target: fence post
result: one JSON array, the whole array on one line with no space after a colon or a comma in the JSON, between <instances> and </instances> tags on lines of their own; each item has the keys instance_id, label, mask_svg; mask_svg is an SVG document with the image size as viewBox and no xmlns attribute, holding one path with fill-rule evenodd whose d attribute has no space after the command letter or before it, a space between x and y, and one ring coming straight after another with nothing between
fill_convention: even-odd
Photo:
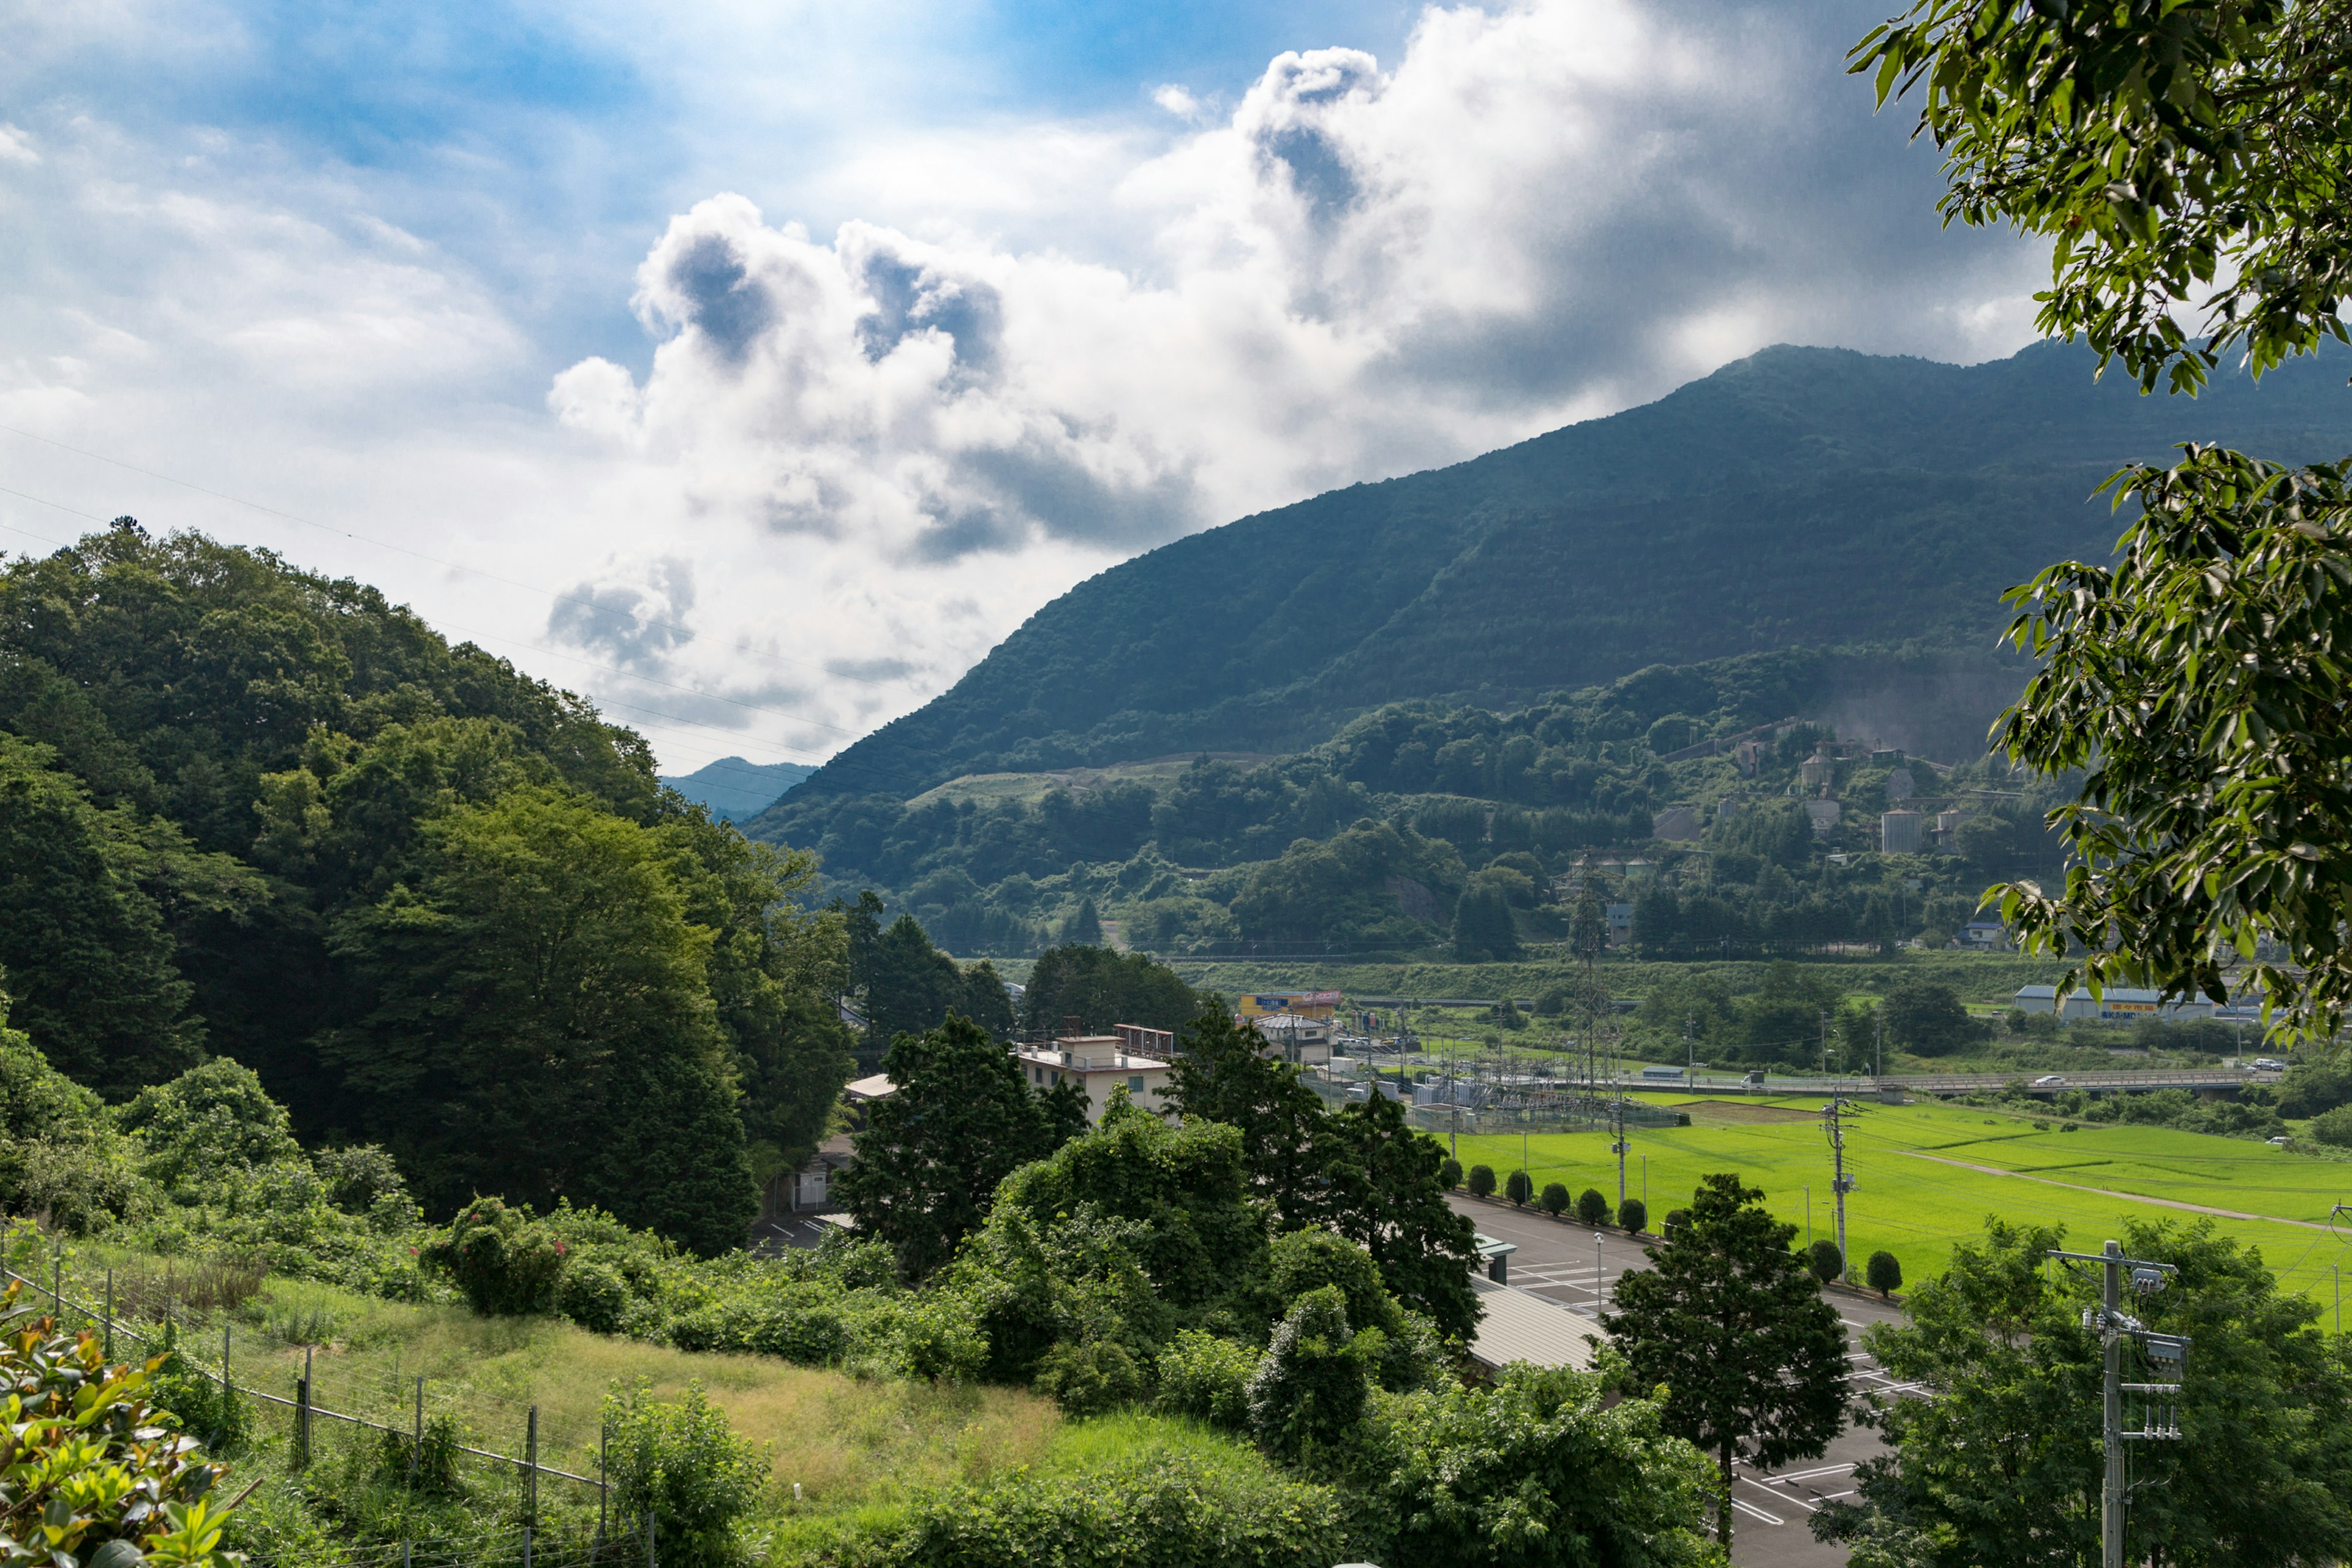
<instances>
[{"instance_id":1,"label":"fence post","mask_svg":"<svg viewBox=\"0 0 2352 1568\"><path fill-rule=\"evenodd\" d=\"M58 1332L63 1332L62 1262L62 1246L53 1257L53 1281L52 1295L56 1309Z\"/></svg>"},{"instance_id":2,"label":"fence post","mask_svg":"<svg viewBox=\"0 0 2352 1568\"><path fill-rule=\"evenodd\" d=\"M415 1432L409 1465L408 1484L413 1492L416 1484L421 1456L425 1397L425 1378L420 1376L415 1380Z\"/></svg>"},{"instance_id":3,"label":"fence post","mask_svg":"<svg viewBox=\"0 0 2352 1568\"><path fill-rule=\"evenodd\" d=\"M600 1426L599 1465L599 1524L595 1542L591 1552L591 1563L595 1561L606 1536L609 1491L606 1465L606 1452L609 1436L609 1424Z\"/></svg>"},{"instance_id":4,"label":"fence post","mask_svg":"<svg viewBox=\"0 0 2352 1568\"><path fill-rule=\"evenodd\" d=\"M646 1520L646 1568L657 1568L656 1552L656 1521L649 1505Z\"/></svg>"},{"instance_id":5,"label":"fence post","mask_svg":"<svg viewBox=\"0 0 2352 1568\"><path fill-rule=\"evenodd\" d=\"M110 1265L106 1273L105 1300L102 1320L104 1340L103 1356L110 1363L113 1358L113 1320L114 1303L113 1269Z\"/></svg>"},{"instance_id":6,"label":"fence post","mask_svg":"<svg viewBox=\"0 0 2352 1568\"><path fill-rule=\"evenodd\" d=\"M296 1415L296 1468L305 1468L310 1461L310 1437L311 1370L312 1348L305 1346L304 1375L299 1380Z\"/></svg>"},{"instance_id":7,"label":"fence post","mask_svg":"<svg viewBox=\"0 0 2352 1568\"><path fill-rule=\"evenodd\" d=\"M231 1373L231 1342L232 1327L225 1322L223 1329L223 1346L221 1377L224 1413L226 1413L234 1393Z\"/></svg>"},{"instance_id":8,"label":"fence post","mask_svg":"<svg viewBox=\"0 0 2352 1568\"><path fill-rule=\"evenodd\" d=\"M525 1452L524 1568L530 1568L530 1554L532 1532L536 1521L538 1422L538 1406L534 1404L528 1410Z\"/></svg>"}]
</instances>

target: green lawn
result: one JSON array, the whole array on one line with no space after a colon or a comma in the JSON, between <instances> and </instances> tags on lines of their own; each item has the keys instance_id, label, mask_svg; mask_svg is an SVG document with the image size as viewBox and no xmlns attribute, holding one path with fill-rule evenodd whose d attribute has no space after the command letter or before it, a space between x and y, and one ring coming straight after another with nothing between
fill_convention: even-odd
<instances>
[{"instance_id":1,"label":"green lawn","mask_svg":"<svg viewBox=\"0 0 2352 1568\"><path fill-rule=\"evenodd\" d=\"M2326 1229L2332 1205L2352 1197L2352 1165L2316 1161L2252 1142L2147 1127L2035 1128L2031 1119L1963 1106L1865 1107L1847 1119L1848 1165L1860 1184L1848 1201L1849 1245L1857 1260L1882 1247L1896 1256L1910 1280L1941 1269L1954 1241L1979 1234L1984 1215L2065 1226L2070 1241L2094 1251L2125 1216L2189 1222L2195 1217L2177 1210L2023 1179L2030 1177L2261 1215L2252 1220L2216 1218L2217 1228L2255 1246L2286 1285L2307 1292L2333 1311L2336 1265L2352 1266L2352 1250ZM1832 1235L1831 1153L1818 1117L1742 1123L1714 1121L1702 1110L1691 1128L1639 1130L1629 1138L1628 1192L1645 1198L1654 1216L1682 1203L1703 1173L1731 1170L1764 1191L1774 1213L1803 1227L1810 1196L1812 1235ZM1605 1133L1533 1134L1527 1141L1529 1169L1538 1189L1556 1179L1575 1194L1594 1186L1614 1201L1616 1174ZM1502 1177L1519 1165L1521 1140L1515 1135L1462 1136L1458 1153L1465 1166L1485 1162ZM1811 1113L1819 1100L1792 1099L1754 1102ZM1672 1104L1692 1097L1656 1097Z\"/></svg>"}]
</instances>

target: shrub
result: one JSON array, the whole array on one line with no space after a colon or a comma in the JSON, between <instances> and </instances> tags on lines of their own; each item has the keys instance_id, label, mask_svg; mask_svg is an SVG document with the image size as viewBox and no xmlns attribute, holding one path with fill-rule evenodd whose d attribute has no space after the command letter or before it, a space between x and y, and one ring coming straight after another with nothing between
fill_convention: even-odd
<instances>
[{"instance_id":1,"label":"shrub","mask_svg":"<svg viewBox=\"0 0 2352 1568\"><path fill-rule=\"evenodd\" d=\"M556 1282L565 1262L565 1243L524 1210L510 1209L499 1198L475 1198L420 1255L422 1263L448 1273L475 1311L487 1315L523 1315L546 1311L552 1302Z\"/></svg>"},{"instance_id":2,"label":"shrub","mask_svg":"<svg viewBox=\"0 0 2352 1568\"><path fill-rule=\"evenodd\" d=\"M683 1562L723 1561L729 1556L733 1522L751 1507L769 1469L764 1451L733 1434L723 1413L710 1404L698 1382L677 1402L657 1402L642 1382L635 1388L608 1395L602 1410L607 1435L607 1469L614 1504L622 1518L641 1522L650 1515L669 1560Z\"/></svg>"},{"instance_id":3,"label":"shrub","mask_svg":"<svg viewBox=\"0 0 2352 1568\"><path fill-rule=\"evenodd\" d=\"M1019 1471L975 1485L949 1488L915 1505L905 1534L885 1560L930 1568L1001 1568L1006 1564L1051 1563L1067 1568L1107 1568L1112 1564L1214 1565L1218 1568L1273 1568L1342 1562L1351 1544L1340 1495L1331 1489L1284 1478L1245 1454L1225 1461L1196 1452L1146 1449L1083 1475L1047 1480Z\"/></svg>"},{"instance_id":4,"label":"shrub","mask_svg":"<svg viewBox=\"0 0 2352 1568\"><path fill-rule=\"evenodd\" d=\"M1482 1163L1473 1165L1468 1172L1468 1189L1473 1195L1483 1198L1491 1196L1496 1189L1496 1178L1491 1167Z\"/></svg>"},{"instance_id":5,"label":"shrub","mask_svg":"<svg viewBox=\"0 0 2352 1568\"><path fill-rule=\"evenodd\" d=\"M1248 1386L1259 1357L1244 1345L1194 1329L1183 1330L1160 1352L1157 1364L1159 1388L1156 1404L1160 1410L1230 1429L1245 1429L1249 1421Z\"/></svg>"},{"instance_id":6,"label":"shrub","mask_svg":"<svg viewBox=\"0 0 2352 1568\"><path fill-rule=\"evenodd\" d=\"M553 1305L557 1312L582 1327L599 1333L617 1333L629 1301L628 1286L616 1267L599 1259L586 1258L572 1259L562 1269L554 1289Z\"/></svg>"},{"instance_id":7,"label":"shrub","mask_svg":"<svg viewBox=\"0 0 2352 1568\"><path fill-rule=\"evenodd\" d=\"M1251 1426L1262 1446L1285 1461L1299 1462L1337 1447L1362 1415L1369 1392L1365 1352L1350 1333L1341 1293L1327 1286L1303 1296L1283 1321L1246 1387Z\"/></svg>"},{"instance_id":8,"label":"shrub","mask_svg":"<svg viewBox=\"0 0 2352 1568\"><path fill-rule=\"evenodd\" d=\"M1641 1199L1629 1197L1620 1207L1618 1213L1618 1225L1629 1234L1638 1234L1645 1230L1648 1221L1648 1215L1645 1205Z\"/></svg>"},{"instance_id":9,"label":"shrub","mask_svg":"<svg viewBox=\"0 0 2352 1568\"><path fill-rule=\"evenodd\" d=\"M1841 1250L1833 1241L1823 1239L1813 1242L1806 1254L1808 1265L1818 1280L1825 1284L1837 1279L1843 1271L1843 1258Z\"/></svg>"},{"instance_id":10,"label":"shrub","mask_svg":"<svg viewBox=\"0 0 2352 1568\"><path fill-rule=\"evenodd\" d=\"M1056 1342L1041 1358L1033 1380L1036 1391L1053 1399L1069 1415L1096 1415L1139 1401L1148 1390L1144 1371L1129 1350L1114 1338Z\"/></svg>"},{"instance_id":11,"label":"shrub","mask_svg":"<svg viewBox=\"0 0 2352 1568\"><path fill-rule=\"evenodd\" d=\"M1611 1206L1604 1195L1596 1189L1588 1188L1578 1198L1576 1207L1579 1222L1590 1226L1601 1226L1607 1223L1611 1215Z\"/></svg>"},{"instance_id":12,"label":"shrub","mask_svg":"<svg viewBox=\"0 0 2352 1568\"><path fill-rule=\"evenodd\" d=\"M269 1098L256 1073L228 1058L215 1058L166 1083L145 1089L120 1111L120 1126L140 1136L149 1151L149 1173L167 1186L236 1173L245 1168L301 1159L288 1111Z\"/></svg>"},{"instance_id":13,"label":"shrub","mask_svg":"<svg viewBox=\"0 0 2352 1568\"><path fill-rule=\"evenodd\" d=\"M1531 1177L1525 1171L1514 1171L1507 1179L1505 1191L1506 1195L1514 1205L1524 1205L1534 1194L1534 1188Z\"/></svg>"},{"instance_id":14,"label":"shrub","mask_svg":"<svg viewBox=\"0 0 2352 1568\"><path fill-rule=\"evenodd\" d=\"M1441 1163L1439 1176L1441 1186L1449 1191L1458 1189L1463 1183L1464 1170L1458 1160L1449 1156Z\"/></svg>"},{"instance_id":15,"label":"shrub","mask_svg":"<svg viewBox=\"0 0 2352 1568\"><path fill-rule=\"evenodd\" d=\"M1349 1239L1319 1228L1288 1232L1276 1238L1269 1248L1267 1278L1284 1312L1307 1293L1328 1285L1339 1289L1349 1323L1357 1328L1384 1327L1396 1311L1374 1260L1364 1248Z\"/></svg>"},{"instance_id":16,"label":"shrub","mask_svg":"<svg viewBox=\"0 0 2352 1568\"><path fill-rule=\"evenodd\" d=\"M2352 1147L2352 1106L2342 1106L2319 1114L2309 1122L2307 1130L2309 1136L2320 1142L2338 1147Z\"/></svg>"},{"instance_id":17,"label":"shrub","mask_svg":"<svg viewBox=\"0 0 2352 1568\"><path fill-rule=\"evenodd\" d=\"M177 1322L166 1322L162 1353L151 1365L150 1401L176 1418L181 1430L211 1452L230 1451L242 1447L248 1434L247 1412L244 1402L216 1377L202 1370L180 1351Z\"/></svg>"},{"instance_id":18,"label":"shrub","mask_svg":"<svg viewBox=\"0 0 2352 1568\"><path fill-rule=\"evenodd\" d=\"M458 1463L465 1435L452 1417L435 1415L425 1423L421 1447L409 1433L386 1429L376 1433L375 1471L382 1482L415 1489L421 1496L446 1500L460 1500L468 1495Z\"/></svg>"},{"instance_id":19,"label":"shrub","mask_svg":"<svg viewBox=\"0 0 2352 1568\"><path fill-rule=\"evenodd\" d=\"M104 1563L124 1568L148 1560L189 1564L211 1564L221 1531L210 1498L223 1468L202 1461L192 1446L155 1440L152 1375L142 1368L106 1365L97 1336L59 1334L52 1319L32 1319L15 1307L21 1286L13 1281L0 1299L11 1331L0 1345L0 1375L11 1394L8 1503L12 1532L23 1531L40 1545L17 1561Z\"/></svg>"},{"instance_id":20,"label":"shrub","mask_svg":"<svg viewBox=\"0 0 2352 1568\"><path fill-rule=\"evenodd\" d=\"M1880 1250L1873 1253L1866 1262L1866 1282L1870 1288L1878 1290L1884 1298L1903 1284L1903 1276L1899 1260L1890 1252Z\"/></svg>"},{"instance_id":21,"label":"shrub","mask_svg":"<svg viewBox=\"0 0 2352 1568\"><path fill-rule=\"evenodd\" d=\"M1540 1205L1548 1213L1556 1217L1561 1215L1570 1205L1570 1198L1568 1189L1560 1183L1556 1182L1546 1184L1540 1196Z\"/></svg>"},{"instance_id":22,"label":"shrub","mask_svg":"<svg viewBox=\"0 0 2352 1568\"><path fill-rule=\"evenodd\" d=\"M1667 1212L1661 1232L1663 1238L1671 1242L1681 1229L1690 1222L1691 1215L1689 1208L1677 1208Z\"/></svg>"}]
</instances>

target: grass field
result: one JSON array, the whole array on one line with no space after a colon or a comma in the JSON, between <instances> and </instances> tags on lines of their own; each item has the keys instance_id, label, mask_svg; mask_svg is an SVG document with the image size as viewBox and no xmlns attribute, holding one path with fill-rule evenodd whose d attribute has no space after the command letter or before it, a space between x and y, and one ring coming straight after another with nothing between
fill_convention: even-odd
<instances>
[{"instance_id":1,"label":"grass field","mask_svg":"<svg viewBox=\"0 0 2352 1568\"><path fill-rule=\"evenodd\" d=\"M1857 1261L1882 1248L1895 1254L1912 1281L1941 1270L1955 1241L1979 1235L1985 1215L2065 1226L2070 1241L2095 1251L2125 1217L2189 1223L2197 1216L2141 1198L2227 1209L2258 1218L2214 1218L2216 1228L2257 1247L2284 1284L2310 1294L2333 1313L2337 1266L2352 1273L2352 1249L2327 1228L2332 1205L2352 1199L2352 1164L2321 1162L2254 1142L2158 1128L2084 1125L2068 1133L2054 1118L2039 1130L2032 1119L1954 1105L1867 1106L1847 1117L1847 1164L1860 1184L1848 1199L1849 1249ZM1628 1189L1657 1216L1684 1203L1702 1174L1737 1170L1782 1219L1804 1226L1816 1237L1833 1235L1830 1152L1813 1099L1754 1102L1798 1112L1784 1121L1730 1120L1746 1103L1720 1111L1700 1105L1689 1128L1641 1130L1629 1137ZM1574 1194L1594 1187L1614 1201L1617 1172L1606 1133L1531 1134L1525 1146L1536 1188L1559 1180ZM1518 1136L1462 1136L1458 1143L1463 1164L1489 1163L1501 1178L1521 1164ZM1664 1103L1688 1104L1691 1097L1654 1097Z\"/></svg>"},{"instance_id":2,"label":"grass field","mask_svg":"<svg viewBox=\"0 0 2352 1568\"><path fill-rule=\"evenodd\" d=\"M600 1409L608 1392L641 1384L668 1400L698 1382L737 1432L769 1449L772 1480L752 1527L772 1561L787 1561L846 1531L884 1525L923 1494L950 1484L982 1480L1020 1468L1045 1479L1187 1454L1213 1468L1265 1468L1254 1449L1190 1423L1133 1413L1087 1420L1066 1420L1053 1402L1019 1389L864 1378L758 1356L698 1353L588 1332L555 1318L481 1318L462 1308L389 1302L310 1282L270 1277L231 1303L177 1310L183 1346L216 1376L224 1328L229 1331L233 1377L240 1386L290 1397L308 1355L317 1405L407 1429L422 1375L427 1415L454 1417L468 1445L519 1458L534 1406L541 1464L590 1479L597 1476ZM231 1458L236 1480L262 1479L245 1511L276 1519L315 1482L292 1471L289 1412L265 1405L255 1411L257 1443ZM160 1280L165 1261L92 1248L70 1256L63 1284L69 1301L98 1300L111 1266L119 1300ZM575 1535L593 1529L596 1491L550 1476L541 1487L542 1521ZM319 1464L326 1473L347 1476L381 1438L321 1416L316 1423ZM464 1468L478 1498L503 1499L518 1487L517 1467L470 1458ZM18 1268L47 1283L46 1255L18 1258ZM181 1264L179 1289L200 1296L201 1279ZM116 1342L119 1358L144 1353L126 1336Z\"/></svg>"}]
</instances>

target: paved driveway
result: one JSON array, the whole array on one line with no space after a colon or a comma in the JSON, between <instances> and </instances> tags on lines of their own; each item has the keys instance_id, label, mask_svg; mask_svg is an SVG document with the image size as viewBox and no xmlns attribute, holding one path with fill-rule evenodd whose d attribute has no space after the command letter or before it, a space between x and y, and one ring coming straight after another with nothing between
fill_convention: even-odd
<instances>
[{"instance_id":1,"label":"paved driveway","mask_svg":"<svg viewBox=\"0 0 2352 1568\"><path fill-rule=\"evenodd\" d=\"M1854 1466L1883 1450L1876 1432L1851 1426L1821 1458L1767 1473L1740 1465L1736 1471L1733 1559L1737 1568L1843 1568L1846 1550L1814 1541L1807 1519L1824 1501L1848 1494ZM1510 1282L1590 1315L1624 1271L1648 1267L1641 1247L1614 1231L1598 1233L1581 1225L1554 1221L1541 1212L1455 1197L1453 1205L1484 1234L1518 1246L1509 1261ZM1850 1383L1856 1394L1891 1392L1895 1386L1860 1346L1860 1331L1874 1322L1900 1320L1899 1308L1838 1291L1830 1297L1849 1329Z\"/></svg>"}]
</instances>

